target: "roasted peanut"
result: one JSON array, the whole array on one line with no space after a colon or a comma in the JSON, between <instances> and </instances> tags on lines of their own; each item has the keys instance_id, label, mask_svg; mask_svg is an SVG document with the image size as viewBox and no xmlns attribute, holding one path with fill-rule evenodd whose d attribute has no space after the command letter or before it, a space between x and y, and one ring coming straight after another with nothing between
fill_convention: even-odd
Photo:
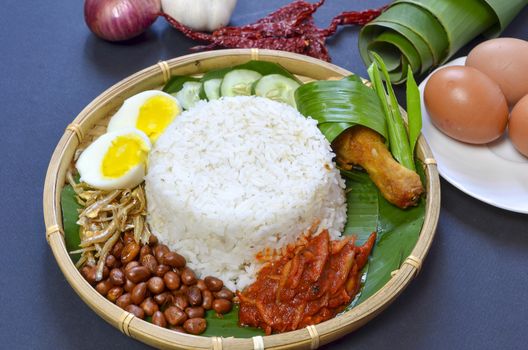
<instances>
[{"instance_id":1,"label":"roasted peanut","mask_svg":"<svg viewBox=\"0 0 528 350\"><path fill-rule=\"evenodd\" d=\"M124 246L124 244L120 241L119 241L115 243L111 251L111 255L113 255L116 259L120 259L121 257L122 250Z\"/></svg>"},{"instance_id":2,"label":"roasted peanut","mask_svg":"<svg viewBox=\"0 0 528 350\"><path fill-rule=\"evenodd\" d=\"M102 278L104 279L108 278L110 270L106 265L103 268Z\"/></svg>"},{"instance_id":3,"label":"roasted peanut","mask_svg":"<svg viewBox=\"0 0 528 350\"><path fill-rule=\"evenodd\" d=\"M234 298L234 294L228 289L224 287L219 291L212 294L214 294L215 298L222 299L226 299L231 300Z\"/></svg>"},{"instance_id":4,"label":"roasted peanut","mask_svg":"<svg viewBox=\"0 0 528 350\"><path fill-rule=\"evenodd\" d=\"M126 274L126 278L135 283L143 282L147 280L151 276L150 272L148 268L144 266L135 266L127 271Z\"/></svg>"},{"instance_id":5,"label":"roasted peanut","mask_svg":"<svg viewBox=\"0 0 528 350\"><path fill-rule=\"evenodd\" d=\"M113 285L118 286L125 284L126 280L125 274L122 269L118 268L114 268L110 271L109 278L109 279Z\"/></svg>"},{"instance_id":6,"label":"roasted peanut","mask_svg":"<svg viewBox=\"0 0 528 350\"><path fill-rule=\"evenodd\" d=\"M105 260L105 264L108 268L112 269L112 268L116 267L117 263L117 260L115 256L110 254L110 255L107 256Z\"/></svg>"},{"instance_id":7,"label":"roasted peanut","mask_svg":"<svg viewBox=\"0 0 528 350\"><path fill-rule=\"evenodd\" d=\"M212 305L214 298L212 292L208 290L204 290L206 291L202 291L202 300L203 298L202 306L205 310L209 310L212 309Z\"/></svg>"},{"instance_id":8,"label":"roasted peanut","mask_svg":"<svg viewBox=\"0 0 528 350\"><path fill-rule=\"evenodd\" d=\"M202 304L202 294L200 290L197 286L193 285L194 286L190 286L187 292L187 295L190 305L194 306L198 306Z\"/></svg>"},{"instance_id":9,"label":"roasted peanut","mask_svg":"<svg viewBox=\"0 0 528 350\"><path fill-rule=\"evenodd\" d=\"M215 299L213 302L212 307L215 312L219 314L224 314L232 310L232 303L230 300L224 299Z\"/></svg>"},{"instance_id":10,"label":"roasted peanut","mask_svg":"<svg viewBox=\"0 0 528 350\"><path fill-rule=\"evenodd\" d=\"M130 232L127 232L123 234L123 241L125 246L130 243L133 242L135 242L134 234Z\"/></svg>"},{"instance_id":11,"label":"roasted peanut","mask_svg":"<svg viewBox=\"0 0 528 350\"><path fill-rule=\"evenodd\" d=\"M198 279L196 283L196 285L203 293L203 291L208 289L204 281L205 280L199 279Z\"/></svg>"},{"instance_id":12,"label":"roasted peanut","mask_svg":"<svg viewBox=\"0 0 528 350\"><path fill-rule=\"evenodd\" d=\"M188 286L193 285L197 282L196 274L195 274L193 270L187 267L186 267L182 270L180 278L181 277L182 284L183 283Z\"/></svg>"},{"instance_id":13,"label":"roasted peanut","mask_svg":"<svg viewBox=\"0 0 528 350\"><path fill-rule=\"evenodd\" d=\"M163 277L165 274L171 270L171 268L167 265L159 264L161 265L158 265L154 273L155 275L159 277Z\"/></svg>"},{"instance_id":14,"label":"roasted peanut","mask_svg":"<svg viewBox=\"0 0 528 350\"><path fill-rule=\"evenodd\" d=\"M148 288L150 292L154 294L158 294L162 293L165 288L165 285L163 279L159 277L155 276L149 279L147 283Z\"/></svg>"},{"instance_id":15,"label":"roasted peanut","mask_svg":"<svg viewBox=\"0 0 528 350\"><path fill-rule=\"evenodd\" d=\"M189 302L186 295L180 291L174 293L173 303L182 310L183 310L189 306Z\"/></svg>"},{"instance_id":16,"label":"roasted peanut","mask_svg":"<svg viewBox=\"0 0 528 350\"><path fill-rule=\"evenodd\" d=\"M189 319L184 322L183 327L187 332L191 334L196 335L200 334L204 332L207 326L206 320L203 318L191 318L193 319Z\"/></svg>"},{"instance_id":17,"label":"roasted peanut","mask_svg":"<svg viewBox=\"0 0 528 350\"><path fill-rule=\"evenodd\" d=\"M142 265L148 268L151 273L154 274L156 273L158 267L158 263L155 257L151 254L147 254L140 258L141 265Z\"/></svg>"},{"instance_id":18,"label":"roasted peanut","mask_svg":"<svg viewBox=\"0 0 528 350\"><path fill-rule=\"evenodd\" d=\"M141 319L143 319L145 316L144 310L136 305L132 304L130 304L124 309L127 311L131 313L135 316Z\"/></svg>"},{"instance_id":19,"label":"roasted peanut","mask_svg":"<svg viewBox=\"0 0 528 350\"><path fill-rule=\"evenodd\" d=\"M175 326L183 324L187 318L187 316L184 311L175 306L170 306L164 311L164 315L166 319L169 324Z\"/></svg>"},{"instance_id":20,"label":"roasted peanut","mask_svg":"<svg viewBox=\"0 0 528 350\"><path fill-rule=\"evenodd\" d=\"M167 265L168 265L174 268L181 268L185 266L186 265L186 261L184 257L177 253L168 251L170 252L168 252L164 253L161 258L161 263Z\"/></svg>"},{"instance_id":21,"label":"roasted peanut","mask_svg":"<svg viewBox=\"0 0 528 350\"><path fill-rule=\"evenodd\" d=\"M138 255L140 250L140 246L134 241L132 241L125 245L121 253L121 260L123 264L126 264L134 260Z\"/></svg>"},{"instance_id":22,"label":"roasted peanut","mask_svg":"<svg viewBox=\"0 0 528 350\"><path fill-rule=\"evenodd\" d=\"M164 312L158 311L156 311L152 316L152 323L156 325L164 328L167 327L167 322L163 313Z\"/></svg>"},{"instance_id":23,"label":"roasted peanut","mask_svg":"<svg viewBox=\"0 0 528 350\"><path fill-rule=\"evenodd\" d=\"M80 271L82 275L87 281L88 283L92 284L92 285L96 283L96 270L97 270L96 266L92 266L86 265L82 267Z\"/></svg>"},{"instance_id":24,"label":"roasted peanut","mask_svg":"<svg viewBox=\"0 0 528 350\"><path fill-rule=\"evenodd\" d=\"M157 244L158 243L158 239L155 235L151 234L149 238L149 240L148 244L151 246L153 246Z\"/></svg>"},{"instance_id":25,"label":"roasted peanut","mask_svg":"<svg viewBox=\"0 0 528 350\"><path fill-rule=\"evenodd\" d=\"M143 245L140 250L139 257L140 261L142 258L142 257L148 254L152 255L152 251L149 245Z\"/></svg>"},{"instance_id":26,"label":"roasted peanut","mask_svg":"<svg viewBox=\"0 0 528 350\"><path fill-rule=\"evenodd\" d=\"M159 310L158 304L157 303L153 301L153 299L149 297L150 298L146 298L140 305L140 306L144 311L146 316L152 316L155 312Z\"/></svg>"},{"instance_id":27,"label":"roasted peanut","mask_svg":"<svg viewBox=\"0 0 528 350\"><path fill-rule=\"evenodd\" d=\"M171 271L169 271L163 276L163 280L165 284L166 287L171 290L177 290L180 286L180 276L178 276L175 272Z\"/></svg>"},{"instance_id":28,"label":"roasted peanut","mask_svg":"<svg viewBox=\"0 0 528 350\"><path fill-rule=\"evenodd\" d=\"M105 296L108 292L113 286L112 282L111 282L109 278L98 283L95 288L101 295Z\"/></svg>"},{"instance_id":29,"label":"roasted peanut","mask_svg":"<svg viewBox=\"0 0 528 350\"><path fill-rule=\"evenodd\" d=\"M217 292L221 290L223 286L223 281L215 277L210 276L206 276L208 277L205 277L204 281L208 289L213 292Z\"/></svg>"},{"instance_id":30,"label":"roasted peanut","mask_svg":"<svg viewBox=\"0 0 528 350\"><path fill-rule=\"evenodd\" d=\"M124 269L125 273L132 268L140 265L141 264L137 261L132 261L126 264Z\"/></svg>"},{"instance_id":31,"label":"roasted peanut","mask_svg":"<svg viewBox=\"0 0 528 350\"><path fill-rule=\"evenodd\" d=\"M168 247L166 245L162 244L159 244L155 246L153 250L154 255L158 261L159 262L163 261L162 260L162 256L166 253L170 251Z\"/></svg>"},{"instance_id":32,"label":"roasted peanut","mask_svg":"<svg viewBox=\"0 0 528 350\"><path fill-rule=\"evenodd\" d=\"M116 304L123 309L125 309L128 305L132 304L131 295L130 293L126 293L122 295L116 300Z\"/></svg>"},{"instance_id":33,"label":"roasted peanut","mask_svg":"<svg viewBox=\"0 0 528 350\"><path fill-rule=\"evenodd\" d=\"M169 292L163 292L163 293L155 295L153 298L153 299L158 305L162 306L166 304L170 304L173 302L174 298L173 294L172 294Z\"/></svg>"},{"instance_id":34,"label":"roasted peanut","mask_svg":"<svg viewBox=\"0 0 528 350\"><path fill-rule=\"evenodd\" d=\"M145 282L141 282L135 286L131 293L131 297L132 303L137 304L135 305L140 305L141 303L145 298L147 294L147 285Z\"/></svg>"},{"instance_id":35,"label":"roasted peanut","mask_svg":"<svg viewBox=\"0 0 528 350\"><path fill-rule=\"evenodd\" d=\"M205 314L205 311L203 307L187 307L185 310L185 312L190 319L193 318L203 318Z\"/></svg>"},{"instance_id":36,"label":"roasted peanut","mask_svg":"<svg viewBox=\"0 0 528 350\"><path fill-rule=\"evenodd\" d=\"M123 294L123 288L117 286L112 288L111 288L106 295L107 299L114 303L115 303L118 298Z\"/></svg>"},{"instance_id":37,"label":"roasted peanut","mask_svg":"<svg viewBox=\"0 0 528 350\"><path fill-rule=\"evenodd\" d=\"M124 286L124 290L128 293L131 293L133 289L136 285L136 284L131 281L127 279Z\"/></svg>"}]
</instances>

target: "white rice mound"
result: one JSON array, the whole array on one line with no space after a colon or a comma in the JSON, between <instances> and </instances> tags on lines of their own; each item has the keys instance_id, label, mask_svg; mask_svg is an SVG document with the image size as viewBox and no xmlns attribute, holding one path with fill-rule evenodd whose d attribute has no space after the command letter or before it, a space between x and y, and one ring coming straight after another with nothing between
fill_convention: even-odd
<instances>
[{"instance_id":1,"label":"white rice mound","mask_svg":"<svg viewBox=\"0 0 528 350\"><path fill-rule=\"evenodd\" d=\"M293 242L317 220L321 221L320 228L328 228L332 238L340 237L346 218L345 184L332 160L334 156L329 143L319 130L315 120L306 118L290 106L263 98L251 96L224 98L209 102L201 101L192 109L184 112L169 126L152 148L145 182L148 207L148 224L160 241L184 256L191 268L201 276L213 275L222 279L227 287L240 290L254 281L259 267L254 255L266 248L276 249Z\"/></svg>"}]
</instances>

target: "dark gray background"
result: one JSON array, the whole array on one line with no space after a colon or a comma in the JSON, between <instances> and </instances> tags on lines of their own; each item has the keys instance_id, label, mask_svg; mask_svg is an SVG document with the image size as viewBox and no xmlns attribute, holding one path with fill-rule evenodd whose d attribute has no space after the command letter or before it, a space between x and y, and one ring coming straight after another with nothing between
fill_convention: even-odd
<instances>
[{"instance_id":1,"label":"dark gray background","mask_svg":"<svg viewBox=\"0 0 528 350\"><path fill-rule=\"evenodd\" d=\"M194 43L173 30L160 18L146 34L126 44L112 44L99 40L89 32L83 20L82 1L63 0L47 1L3 0L0 12L0 215L1 220L0 265L0 349L142 349L143 344L125 336L101 319L84 304L64 279L45 240L41 199L46 168L54 148L68 123L94 98L113 84L133 73L157 62L185 54ZM420 274L388 309L361 329L327 347L338 349L515 349L528 348L528 216L509 212L481 203L442 181L442 208L436 237ZM345 28L327 42L334 62L364 77L366 73L357 50L357 28ZM271 0L261 1L239 0L232 23L243 24L261 17L289 1ZM377 7L387 0L328 1L317 13L318 22L323 26L339 11ZM528 10L524 9L503 35L528 39ZM476 43L472 43L459 54L465 54Z\"/></svg>"}]
</instances>

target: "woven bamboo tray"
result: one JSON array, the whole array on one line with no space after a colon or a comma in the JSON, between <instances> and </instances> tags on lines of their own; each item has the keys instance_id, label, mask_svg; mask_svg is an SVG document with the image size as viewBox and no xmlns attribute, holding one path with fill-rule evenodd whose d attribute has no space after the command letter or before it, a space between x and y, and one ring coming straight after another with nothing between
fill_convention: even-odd
<instances>
[{"instance_id":1,"label":"woven bamboo tray","mask_svg":"<svg viewBox=\"0 0 528 350\"><path fill-rule=\"evenodd\" d=\"M160 88L173 75L198 75L210 70L244 63L252 59L277 62L304 81L339 78L352 73L337 66L305 56L272 50L236 49L199 53L164 61L145 69L112 86L89 104L66 129L54 152L49 165L45 182L43 201L46 237L59 266L69 283L81 298L101 317L125 334L153 346L164 349L313 349L337 339L360 327L384 310L406 287L417 274L433 240L438 220L440 207L440 184L435 160L425 140L420 136L417 148L417 155L425 165L426 183L426 217L418 241L411 254L393 274L391 279L374 295L361 304L340 316L317 325L291 332L275 335L245 339L241 338L206 337L183 334L159 327L137 318L107 300L85 281L70 258L65 246L60 205L60 193L65 181L65 175L77 148L82 147L104 132L109 118L125 99L144 90Z\"/></svg>"}]
</instances>

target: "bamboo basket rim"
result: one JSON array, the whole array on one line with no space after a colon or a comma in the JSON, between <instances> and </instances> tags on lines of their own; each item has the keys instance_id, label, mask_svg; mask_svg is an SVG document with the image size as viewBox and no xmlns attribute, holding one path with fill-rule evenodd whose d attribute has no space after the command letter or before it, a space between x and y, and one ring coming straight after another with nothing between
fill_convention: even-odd
<instances>
[{"instance_id":1,"label":"bamboo basket rim","mask_svg":"<svg viewBox=\"0 0 528 350\"><path fill-rule=\"evenodd\" d=\"M66 251L60 204L60 192L65 182L65 173L77 147L95 126L101 115L107 115L126 98L140 91L161 86L174 74L199 74L211 69L238 64L252 59L277 62L296 75L316 79L325 79L352 74L341 67L306 56L282 51L251 49L231 49L197 53L159 62L124 79L105 91L86 106L66 129L58 143L49 163L44 186L43 203L46 238L60 267L68 282L85 303L104 319L125 334L153 346L166 349L283 349L304 348L315 349L321 345L326 344L360 327L384 310L407 286L420 270L422 263L428 252L436 231L440 208L440 182L435 159L423 136L418 139L417 154L423 163L426 176L426 215L419 238L410 255L403 262L398 270L393 271L391 279L376 293L362 303L339 316L319 324L295 331L267 336L248 338L233 338L196 336L170 331L137 318L106 299L84 280Z\"/></svg>"}]
</instances>

